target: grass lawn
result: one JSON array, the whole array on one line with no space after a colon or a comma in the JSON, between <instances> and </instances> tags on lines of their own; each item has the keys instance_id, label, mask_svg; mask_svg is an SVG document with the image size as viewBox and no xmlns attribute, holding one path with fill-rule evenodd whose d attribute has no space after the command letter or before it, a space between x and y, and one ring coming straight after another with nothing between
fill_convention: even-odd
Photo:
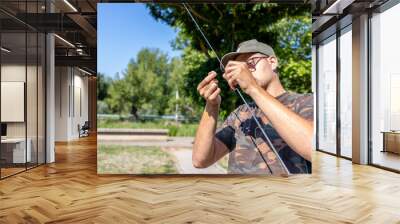
<instances>
[{"instance_id":1,"label":"grass lawn","mask_svg":"<svg viewBox=\"0 0 400 224\"><path fill-rule=\"evenodd\" d=\"M219 166L226 170L228 170L228 164L229 158L229 154L225 156L220 159L217 163Z\"/></svg>"},{"instance_id":2,"label":"grass lawn","mask_svg":"<svg viewBox=\"0 0 400 224\"><path fill-rule=\"evenodd\" d=\"M124 121L108 119L99 119L98 122L98 128L122 128L145 129L168 129L168 136L195 136L196 131L198 124L196 123L189 123L175 124L170 122L160 121L148 121L144 122Z\"/></svg>"},{"instance_id":3,"label":"grass lawn","mask_svg":"<svg viewBox=\"0 0 400 224\"><path fill-rule=\"evenodd\" d=\"M147 147L131 146L109 145L103 145L99 144L97 156L98 165L97 169L99 174L177 174L178 172L175 166L174 157L166 152L162 151L159 147Z\"/></svg>"}]
</instances>

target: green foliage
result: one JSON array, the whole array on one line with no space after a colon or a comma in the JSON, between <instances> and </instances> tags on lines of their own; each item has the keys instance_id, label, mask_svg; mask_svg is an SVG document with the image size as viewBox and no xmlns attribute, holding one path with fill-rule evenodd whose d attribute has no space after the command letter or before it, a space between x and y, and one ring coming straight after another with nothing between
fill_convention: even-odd
<instances>
[{"instance_id":1,"label":"green foliage","mask_svg":"<svg viewBox=\"0 0 400 224\"><path fill-rule=\"evenodd\" d=\"M275 53L279 56L280 70L280 80L285 87L290 90L301 93L306 93L311 91L311 35L311 19L306 12L304 15L294 17L284 18L281 19L269 27L266 31L274 33L278 38L277 47L275 47Z\"/></svg>"},{"instance_id":2,"label":"green foliage","mask_svg":"<svg viewBox=\"0 0 400 224\"><path fill-rule=\"evenodd\" d=\"M311 75L310 73L312 64L310 60L300 60L296 61L290 57L285 66L282 66L280 78L281 81L287 89L301 93L309 93L311 90Z\"/></svg>"},{"instance_id":3,"label":"green foliage","mask_svg":"<svg viewBox=\"0 0 400 224\"><path fill-rule=\"evenodd\" d=\"M120 115L128 113L130 105L129 87L123 78L120 78L118 74L115 79L112 81L108 90L108 96L105 100L108 106L112 113L115 113Z\"/></svg>"},{"instance_id":4,"label":"green foliage","mask_svg":"<svg viewBox=\"0 0 400 224\"><path fill-rule=\"evenodd\" d=\"M311 26L310 9L308 5L282 5L267 3L257 4L189 4L190 10L219 56L234 50L240 42L251 39L256 39L272 46L276 52L280 63L280 74L281 80L286 89L298 92L309 92L311 88ZM183 74L185 82L184 89L187 96L197 105L204 105L204 101L197 93L196 88L199 82L212 70L216 70L219 75L220 84L224 84L222 88L222 97L221 114L226 115L240 103L236 95L229 91L226 84L221 78L221 71L218 71L219 66L215 56L211 53L210 49L181 4L147 4L151 14L154 18L179 29L179 33L173 44L173 48L184 50L183 59L186 68ZM200 106L198 112L201 112Z\"/></svg>"},{"instance_id":5,"label":"green foliage","mask_svg":"<svg viewBox=\"0 0 400 224\"><path fill-rule=\"evenodd\" d=\"M187 92L185 89L186 76L185 76L187 68L186 64L179 58L173 58L170 63L171 67L171 72L168 78L167 82L168 90L169 90L168 105L165 111L166 114L174 114L176 111L176 104L178 107L178 114L184 115L185 117L189 118L199 117L198 111L199 105L195 104L191 98L187 96ZM178 92L178 99L176 96L176 92Z\"/></svg>"},{"instance_id":6,"label":"green foliage","mask_svg":"<svg viewBox=\"0 0 400 224\"><path fill-rule=\"evenodd\" d=\"M205 103L204 99L198 94L197 90L197 86L201 81L210 71L214 70L219 74L217 78L219 82L219 86L221 89L221 98L223 99L221 103L221 108L220 112L225 115L229 114L236 106L242 102L238 101L236 96L230 89L226 81L223 79L221 70L217 69L219 64L218 60L216 58L212 58L206 61L204 54L192 50L190 51L185 51L183 56L185 65L187 66L187 72L183 74L184 80L185 80L184 87L185 94L196 102L199 108L200 113L203 110ZM194 60L195 57L199 58ZM201 61L204 60L204 62Z\"/></svg>"},{"instance_id":7,"label":"green foliage","mask_svg":"<svg viewBox=\"0 0 400 224\"><path fill-rule=\"evenodd\" d=\"M177 136L178 130L179 129L178 126L170 126L168 130L168 135L171 136Z\"/></svg>"},{"instance_id":8,"label":"green foliage","mask_svg":"<svg viewBox=\"0 0 400 224\"><path fill-rule=\"evenodd\" d=\"M131 104L133 105L143 113L152 113L161 114L166 106L166 102L163 97L169 92L165 84L170 71L168 60L168 56L160 51L159 49L147 49L145 48L140 51L137 56L137 60L131 60L125 74L126 78L125 79L129 89L129 95L131 99Z\"/></svg>"},{"instance_id":9,"label":"green foliage","mask_svg":"<svg viewBox=\"0 0 400 224\"><path fill-rule=\"evenodd\" d=\"M108 92L108 88L109 88L111 82L111 78L110 77L106 77L105 74L101 73L98 73L97 76L97 99L100 101L104 100L107 96Z\"/></svg>"},{"instance_id":10,"label":"green foliage","mask_svg":"<svg viewBox=\"0 0 400 224\"><path fill-rule=\"evenodd\" d=\"M155 121L137 122L117 120L107 119L99 119L97 124L98 128L121 128L144 129L168 129L168 136L195 136L196 131L199 123L185 123L177 124L169 122L161 121Z\"/></svg>"},{"instance_id":11,"label":"green foliage","mask_svg":"<svg viewBox=\"0 0 400 224\"><path fill-rule=\"evenodd\" d=\"M168 105L168 100L165 98L171 91L167 83L168 78L172 69L169 63L167 54L163 53L158 49L153 49L143 48L137 55L136 60L131 60L128 64L126 69L123 73L122 77L117 76L111 83L108 89L108 96L105 100L112 113L125 114L130 114L134 106L140 113L163 114Z\"/></svg>"},{"instance_id":12,"label":"green foliage","mask_svg":"<svg viewBox=\"0 0 400 224\"><path fill-rule=\"evenodd\" d=\"M257 37L259 39L272 44L276 42L277 38L273 33L265 32L265 28L279 20L279 19L298 15L304 15L304 12L309 12L311 8L307 5L283 5L263 3L261 4L191 4L188 6L191 12L198 22L212 44L215 50L219 53L224 53L235 50L238 44L243 41ZM204 53L208 54L209 50L205 42L201 36L184 8L182 4L147 4L153 17L166 23L171 26L179 28L180 32L176 45L182 49L189 46Z\"/></svg>"},{"instance_id":13,"label":"green foliage","mask_svg":"<svg viewBox=\"0 0 400 224\"><path fill-rule=\"evenodd\" d=\"M107 103L103 100L97 100L97 113L100 114L107 114L111 113L111 112Z\"/></svg>"},{"instance_id":14,"label":"green foliage","mask_svg":"<svg viewBox=\"0 0 400 224\"><path fill-rule=\"evenodd\" d=\"M190 123L183 123L181 124L169 124L166 126L168 130L168 135L171 136L180 136L189 137L187 136L193 137L195 136L198 125L198 123L194 124Z\"/></svg>"},{"instance_id":15,"label":"green foliage","mask_svg":"<svg viewBox=\"0 0 400 224\"><path fill-rule=\"evenodd\" d=\"M154 18L180 30L172 45L175 49L183 50L182 58L170 58L164 53L157 49L144 48L137 55L135 60L131 60L122 75L110 80L100 73L98 85L99 112L110 113L116 113L122 115L130 114L134 105L138 110L138 114L175 114L177 105L178 113L190 118L199 118L204 108L204 101L197 92L197 84L212 70L217 71L222 100L220 114L222 118L226 117L232 110L242 103L236 94L230 90L226 82L222 77L222 72L219 68L219 63L181 4L147 4L151 14ZM311 24L310 9L308 5L280 5L268 3L259 3L257 4L190 4L189 8L219 56L234 50L240 42L251 39L255 39L267 43L273 47L279 60L279 73L281 81L287 90L303 93L311 91ZM175 97L178 91L179 98ZM170 133L174 133L173 127Z\"/></svg>"}]
</instances>

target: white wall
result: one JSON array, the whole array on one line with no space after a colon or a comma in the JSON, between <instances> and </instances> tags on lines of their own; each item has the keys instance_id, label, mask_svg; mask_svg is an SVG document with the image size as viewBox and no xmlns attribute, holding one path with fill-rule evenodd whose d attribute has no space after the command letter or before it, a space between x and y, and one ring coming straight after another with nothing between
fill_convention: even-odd
<instances>
[{"instance_id":1,"label":"white wall","mask_svg":"<svg viewBox=\"0 0 400 224\"><path fill-rule=\"evenodd\" d=\"M67 141L79 138L78 125L83 125L88 119L88 78L81 72L78 69L70 67L56 67L56 76L55 107L56 130L55 141Z\"/></svg>"},{"instance_id":2,"label":"white wall","mask_svg":"<svg viewBox=\"0 0 400 224\"><path fill-rule=\"evenodd\" d=\"M13 64L15 65L7 64L3 64L1 67L2 82L3 81L20 81L25 82L25 77L26 73L25 68L26 70L25 64L23 65L19 65Z\"/></svg>"},{"instance_id":3,"label":"white wall","mask_svg":"<svg viewBox=\"0 0 400 224\"><path fill-rule=\"evenodd\" d=\"M1 67L1 81L4 82L25 82L26 68L24 63L24 65L12 64L3 64ZM10 122L12 123L8 123L8 129L9 129L13 132L12 128L13 129L17 128L19 126L24 129L24 125L20 126L25 122ZM25 131L23 130L19 132L22 135L17 137L25 136ZM1 108L1 109L4 114L4 110L8 110L8 108ZM23 114L24 112L24 108L22 108ZM2 96L3 99L6 96ZM14 131L17 132L19 131Z\"/></svg>"},{"instance_id":4,"label":"white wall","mask_svg":"<svg viewBox=\"0 0 400 224\"><path fill-rule=\"evenodd\" d=\"M7 98L5 99L11 100L7 106L3 100L2 102L2 115L7 114L11 114L18 115L18 121L6 121L7 127L7 137L12 138L24 138L26 135L28 139L28 146L31 150L32 162L36 162L37 158L39 163L44 163L45 156L45 147L44 136L45 132L44 128L45 124L44 115L44 82L43 83L44 74L42 73L41 66L36 66L13 63L11 64L3 63L1 67L2 83L2 99ZM5 82L24 84L24 86L16 90L17 86L12 86L14 89L7 91L4 87ZM19 102L6 94L20 94ZM19 92L12 93L13 90L18 91ZM25 89L26 91L26 98L25 95ZM2 119L4 121L3 116Z\"/></svg>"},{"instance_id":5,"label":"white wall","mask_svg":"<svg viewBox=\"0 0 400 224\"><path fill-rule=\"evenodd\" d=\"M55 141L68 141L68 129L69 127L68 122L69 112L68 110L69 106L68 102L69 98L68 94L69 90L68 90L70 82L70 77L68 74L68 67L56 67L55 70Z\"/></svg>"},{"instance_id":6,"label":"white wall","mask_svg":"<svg viewBox=\"0 0 400 224\"><path fill-rule=\"evenodd\" d=\"M12 64L3 64L1 67L1 81L12 81L25 82L26 68L24 63L24 65ZM25 137L25 122L8 122L7 125L7 136L10 137ZM7 108L1 108L1 110L7 110Z\"/></svg>"},{"instance_id":7,"label":"white wall","mask_svg":"<svg viewBox=\"0 0 400 224\"><path fill-rule=\"evenodd\" d=\"M82 76L82 73L78 70L75 69L74 72L75 73L74 78L74 96L72 96L74 99L74 108L72 108L72 113L73 117L72 122L72 127L71 133L74 137L79 135L78 130L77 128L78 124L83 125L85 121L88 121L88 77L86 76ZM79 75L76 75L77 70L78 72Z\"/></svg>"},{"instance_id":8,"label":"white wall","mask_svg":"<svg viewBox=\"0 0 400 224\"><path fill-rule=\"evenodd\" d=\"M25 90L25 82L7 82L1 81L1 108L5 108L1 110L1 122L24 122L25 118L24 117L24 111L25 94L24 96Z\"/></svg>"}]
</instances>

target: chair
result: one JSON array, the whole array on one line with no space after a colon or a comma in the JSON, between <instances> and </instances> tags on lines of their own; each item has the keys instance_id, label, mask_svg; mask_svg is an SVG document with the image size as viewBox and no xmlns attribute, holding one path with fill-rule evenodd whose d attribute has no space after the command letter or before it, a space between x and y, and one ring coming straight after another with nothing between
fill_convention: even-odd
<instances>
[{"instance_id":1,"label":"chair","mask_svg":"<svg viewBox=\"0 0 400 224\"><path fill-rule=\"evenodd\" d=\"M79 138L83 137L87 137L89 134L90 125L89 121L85 121L85 123L80 127L79 123L78 126Z\"/></svg>"}]
</instances>

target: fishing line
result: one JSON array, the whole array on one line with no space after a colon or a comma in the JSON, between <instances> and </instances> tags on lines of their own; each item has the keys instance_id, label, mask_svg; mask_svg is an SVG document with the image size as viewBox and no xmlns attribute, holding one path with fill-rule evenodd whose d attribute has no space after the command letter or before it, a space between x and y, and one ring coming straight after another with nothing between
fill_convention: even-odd
<instances>
[{"instance_id":1,"label":"fishing line","mask_svg":"<svg viewBox=\"0 0 400 224\"><path fill-rule=\"evenodd\" d=\"M270 140L268 136L265 132L260 123L251 109L249 105L243 96L239 88L235 88L236 92L244 103L246 107L250 112L252 117L261 131L266 140L268 145L271 149L276 155L276 157L287 174L290 175L290 173L288 169L280 157L277 151ZM218 55L210 43L200 27L188 8L185 2L182 3L182 4L186 10L196 27L203 37L207 44L215 55L220 64L224 71L226 69L225 68L221 60L218 56ZM265 162L269 169L272 175L272 171L269 166L261 152L255 143L254 140L252 140L255 146L259 152L264 162ZM239 118L237 114L235 113L238 118ZM240 119L239 120L241 123Z\"/></svg>"}]
</instances>

